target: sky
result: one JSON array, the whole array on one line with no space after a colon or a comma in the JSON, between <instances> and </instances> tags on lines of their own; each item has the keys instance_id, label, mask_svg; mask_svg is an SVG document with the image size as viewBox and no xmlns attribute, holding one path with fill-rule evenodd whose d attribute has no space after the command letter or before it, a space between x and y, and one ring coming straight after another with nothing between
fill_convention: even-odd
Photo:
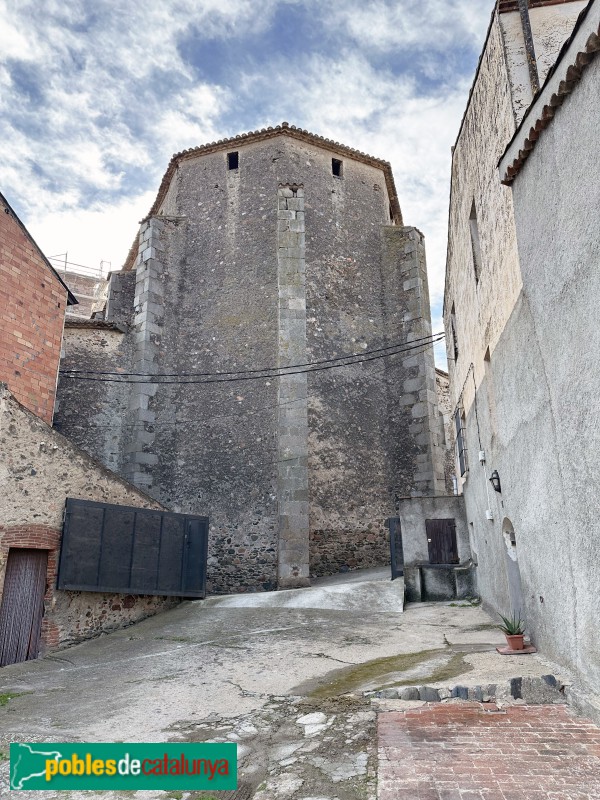
<instances>
[{"instance_id":1,"label":"sky","mask_svg":"<svg viewBox=\"0 0 600 800\"><path fill-rule=\"evenodd\" d=\"M148 213L173 152L285 121L391 162L405 223L420 228L426 240L434 332L441 328L451 154L495 0L181 0L96 0L92 3L67 0L0 0L0 188L48 257L67 252L71 262L97 268L102 260L119 270L137 231L139 220Z\"/></svg>"}]
</instances>

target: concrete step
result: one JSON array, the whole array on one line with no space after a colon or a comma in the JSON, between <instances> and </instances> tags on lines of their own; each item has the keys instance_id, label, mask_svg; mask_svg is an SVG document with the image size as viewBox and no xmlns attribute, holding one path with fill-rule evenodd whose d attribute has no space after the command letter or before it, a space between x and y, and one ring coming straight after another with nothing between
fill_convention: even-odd
<instances>
[{"instance_id":1,"label":"concrete step","mask_svg":"<svg viewBox=\"0 0 600 800\"><path fill-rule=\"evenodd\" d=\"M385 613L401 613L404 609L404 583L401 578L391 581L388 570L370 570L350 572L328 578L315 580L315 585L307 588L260 593L248 593L214 597L210 597L202 601L205 606L225 608L296 608L350 611L379 611ZM361 581L359 572L366 573Z\"/></svg>"}]
</instances>

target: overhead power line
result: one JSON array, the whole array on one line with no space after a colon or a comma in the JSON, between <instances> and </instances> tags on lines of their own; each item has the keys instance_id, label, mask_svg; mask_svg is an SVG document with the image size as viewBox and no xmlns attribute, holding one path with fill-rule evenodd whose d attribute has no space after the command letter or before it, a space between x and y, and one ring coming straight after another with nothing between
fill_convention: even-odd
<instances>
[{"instance_id":1,"label":"overhead power line","mask_svg":"<svg viewBox=\"0 0 600 800\"><path fill-rule=\"evenodd\" d=\"M175 380L163 380L163 376L159 374L139 379L138 375L132 377L127 373L117 373L118 377L108 377L99 373L74 373L67 369L60 372L64 377L93 382L110 382L117 383L170 385L207 384L231 382L240 382L250 380L274 378L320 371L365 363L376 360L393 356L431 346L444 338L444 334L437 334L435 338L431 337L426 341L396 349L392 352L379 353L368 357L358 354L354 356L339 357L336 361L341 361L345 363L329 363L318 366L309 364L301 369L294 369L290 367L272 368L252 371L252 374L230 373L224 373L217 377L213 377L181 375ZM228 377L232 375L241 374L241 377Z\"/></svg>"},{"instance_id":2,"label":"overhead power line","mask_svg":"<svg viewBox=\"0 0 600 800\"><path fill-rule=\"evenodd\" d=\"M250 373L272 372L282 369L291 369L314 366L322 364L336 362L347 358L362 357L377 353L410 345L415 345L420 342L430 342L433 338L446 335L442 332L425 337L421 337L407 342L396 342L380 348L323 359L319 359L309 362L292 364L285 367L264 367L231 371L221 371L214 373L179 372L175 373L125 373L114 371L83 370L67 368L63 371L73 374L88 374L114 376L126 375L130 377L217 377Z\"/></svg>"}]
</instances>

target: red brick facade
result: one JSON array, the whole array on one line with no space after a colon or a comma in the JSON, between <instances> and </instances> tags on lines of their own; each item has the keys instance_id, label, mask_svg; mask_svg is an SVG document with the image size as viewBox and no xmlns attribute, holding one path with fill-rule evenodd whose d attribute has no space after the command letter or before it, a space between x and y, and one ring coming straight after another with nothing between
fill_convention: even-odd
<instances>
[{"instance_id":1,"label":"red brick facade","mask_svg":"<svg viewBox=\"0 0 600 800\"><path fill-rule=\"evenodd\" d=\"M4 199L0 197L0 382L5 382L18 401L50 425L52 421L65 311L67 304L67 291L50 268L39 250Z\"/></svg>"},{"instance_id":2,"label":"red brick facade","mask_svg":"<svg viewBox=\"0 0 600 800\"><path fill-rule=\"evenodd\" d=\"M48 551L48 563L44 601L44 616L42 622L41 638L42 650L49 650L56 649L60 641L60 631L58 626L48 615L52 602L58 567L58 559L61 536L61 531L42 525L20 525L7 528L0 527L0 564L6 563L10 548L38 549ZM0 599L2 596L2 586L0 586ZM3 572L0 570L0 576L3 581Z\"/></svg>"}]
</instances>

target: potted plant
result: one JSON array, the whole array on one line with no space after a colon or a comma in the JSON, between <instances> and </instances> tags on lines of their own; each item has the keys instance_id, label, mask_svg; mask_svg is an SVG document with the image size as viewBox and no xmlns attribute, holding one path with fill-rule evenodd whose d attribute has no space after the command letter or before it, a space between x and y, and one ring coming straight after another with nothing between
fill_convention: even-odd
<instances>
[{"instance_id":1,"label":"potted plant","mask_svg":"<svg viewBox=\"0 0 600 800\"><path fill-rule=\"evenodd\" d=\"M516 613L511 617L506 617L500 614L503 624L498 626L501 631L505 634L509 649L517 651L524 649L524 634L525 628L524 623Z\"/></svg>"}]
</instances>

